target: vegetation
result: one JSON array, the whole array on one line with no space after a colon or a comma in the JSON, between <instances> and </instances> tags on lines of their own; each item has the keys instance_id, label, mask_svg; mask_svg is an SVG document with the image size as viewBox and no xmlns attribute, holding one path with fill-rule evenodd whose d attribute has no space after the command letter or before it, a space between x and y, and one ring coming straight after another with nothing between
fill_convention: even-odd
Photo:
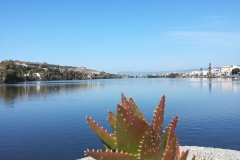
<instances>
[{"instance_id":1,"label":"vegetation","mask_svg":"<svg viewBox=\"0 0 240 160\"><path fill-rule=\"evenodd\" d=\"M234 68L232 71L232 75L239 74L240 72L240 68Z\"/></svg>"},{"instance_id":2,"label":"vegetation","mask_svg":"<svg viewBox=\"0 0 240 160\"><path fill-rule=\"evenodd\" d=\"M172 73L168 75L167 78L175 78L180 77L178 73Z\"/></svg>"},{"instance_id":3,"label":"vegetation","mask_svg":"<svg viewBox=\"0 0 240 160\"><path fill-rule=\"evenodd\" d=\"M158 75L146 75L146 78L160 78L160 76Z\"/></svg>"},{"instance_id":4,"label":"vegetation","mask_svg":"<svg viewBox=\"0 0 240 160\"><path fill-rule=\"evenodd\" d=\"M20 61L6 60L7 61L2 61L0 64L0 83L13 83L27 81L34 81L41 80L45 81L58 80L71 80L92 79L102 79L117 78L121 78L121 76L104 72L100 72L95 70L87 69L84 67L79 68L71 66L62 66L44 63L32 62L24 62Z\"/></svg>"},{"instance_id":5,"label":"vegetation","mask_svg":"<svg viewBox=\"0 0 240 160\"><path fill-rule=\"evenodd\" d=\"M180 154L179 149L178 139L174 131L178 120L178 116L175 117L164 133L162 129L165 103L165 96L163 96L154 113L153 120L151 125L147 122L145 118L136 105L131 97L128 102L122 93L122 105L117 104L117 113L116 115L109 111L109 115L108 120L113 130L113 134L110 134L97 124L89 117L86 117L87 122L95 133L98 135L106 149L106 151L104 152L100 150L94 151L85 150L85 154L94 158L97 160L162 160L186 160L188 155L188 151L184 152ZM193 160L196 158L194 155Z\"/></svg>"},{"instance_id":6,"label":"vegetation","mask_svg":"<svg viewBox=\"0 0 240 160\"><path fill-rule=\"evenodd\" d=\"M16 71L15 66L12 60L8 61L4 61L1 63L0 70L0 82L4 83L5 82L13 83L16 82L17 78L18 79L17 75L18 75Z\"/></svg>"}]
</instances>

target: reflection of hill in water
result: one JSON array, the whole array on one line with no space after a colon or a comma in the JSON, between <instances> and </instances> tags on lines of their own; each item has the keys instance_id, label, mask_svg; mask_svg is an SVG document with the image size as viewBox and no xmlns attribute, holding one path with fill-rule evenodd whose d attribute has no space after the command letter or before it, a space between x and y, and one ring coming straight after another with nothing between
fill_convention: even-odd
<instances>
[{"instance_id":1,"label":"reflection of hill in water","mask_svg":"<svg viewBox=\"0 0 240 160\"><path fill-rule=\"evenodd\" d=\"M71 91L71 92L78 91L83 91L89 89L96 88L100 85L104 85L104 83L100 83L96 81L94 82L88 81L83 82L85 83L63 82L37 82L24 84L8 85L0 85L0 102L1 100L5 103L11 105L9 106L13 106L15 100L18 99L25 99L33 97L44 96L66 92L64 93Z\"/></svg>"}]
</instances>

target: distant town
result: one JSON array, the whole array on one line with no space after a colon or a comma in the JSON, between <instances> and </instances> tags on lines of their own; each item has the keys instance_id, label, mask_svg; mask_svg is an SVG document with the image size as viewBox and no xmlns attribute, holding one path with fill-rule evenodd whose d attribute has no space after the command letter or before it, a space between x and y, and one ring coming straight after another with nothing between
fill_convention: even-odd
<instances>
[{"instance_id":1,"label":"distant town","mask_svg":"<svg viewBox=\"0 0 240 160\"><path fill-rule=\"evenodd\" d=\"M103 71L99 71L83 67L67 66L63 66L52 64L36 62L28 62L16 60L5 60L0 63L0 83L14 83L28 81L41 81L64 80L72 80L95 79L102 79L125 78L187 78L187 77L191 78L196 77L194 78L199 78L203 77L208 78L215 78L219 77L228 78L234 78L232 77L239 78L240 76L240 66L235 65L227 66L223 66L219 68L212 68L210 62L208 69L204 69L200 68L199 70L187 72L182 72L184 73L172 71L172 73L160 73L141 75L124 75L107 73Z\"/></svg>"},{"instance_id":2,"label":"distant town","mask_svg":"<svg viewBox=\"0 0 240 160\"><path fill-rule=\"evenodd\" d=\"M240 76L240 66L236 65L224 66L219 67L221 68L213 68L211 67L211 63L209 63L209 67L207 69L203 69L201 68L198 70L191 71L187 72L178 72L178 73L173 71L172 73L157 74L145 75L150 78L154 77L154 78L158 77L173 78L210 78L219 78L217 77L226 78L239 78ZM145 77L144 75L143 77Z\"/></svg>"}]
</instances>

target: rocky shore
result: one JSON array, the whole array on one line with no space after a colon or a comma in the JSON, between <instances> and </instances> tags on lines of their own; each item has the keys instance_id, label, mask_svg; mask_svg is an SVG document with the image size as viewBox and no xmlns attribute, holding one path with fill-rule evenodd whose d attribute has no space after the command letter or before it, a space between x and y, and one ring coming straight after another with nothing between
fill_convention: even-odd
<instances>
[{"instance_id":1,"label":"rocky shore","mask_svg":"<svg viewBox=\"0 0 240 160\"><path fill-rule=\"evenodd\" d=\"M197 160L240 160L240 151L226 149L214 148L207 147L189 146L181 146L180 149L180 151L187 151L185 150L189 149L189 153L188 160L191 160L192 155L196 155L197 156ZM94 160L93 158L89 157L84 157L86 158L78 159L79 160Z\"/></svg>"}]
</instances>

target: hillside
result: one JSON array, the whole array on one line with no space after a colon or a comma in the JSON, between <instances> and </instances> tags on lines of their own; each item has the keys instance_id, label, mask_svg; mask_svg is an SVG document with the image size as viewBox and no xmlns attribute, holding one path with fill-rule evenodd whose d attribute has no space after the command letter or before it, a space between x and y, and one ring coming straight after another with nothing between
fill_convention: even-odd
<instances>
[{"instance_id":1,"label":"hillside","mask_svg":"<svg viewBox=\"0 0 240 160\"><path fill-rule=\"evenodd\" d=\"M42 80L40 81L62 80L72 80L93 79L104 79L117 78L121 78L121 76L104 72L105 71L99 71L91 69L88 69L84 67L64 66L57 65L55 64L49 64L45 62L44 63L36 62L28 62L16 60L15 61L11 60L5 60L0 63L0 83L13 83L27 81L37 81Z\"/></svg>"}]
</instances>

